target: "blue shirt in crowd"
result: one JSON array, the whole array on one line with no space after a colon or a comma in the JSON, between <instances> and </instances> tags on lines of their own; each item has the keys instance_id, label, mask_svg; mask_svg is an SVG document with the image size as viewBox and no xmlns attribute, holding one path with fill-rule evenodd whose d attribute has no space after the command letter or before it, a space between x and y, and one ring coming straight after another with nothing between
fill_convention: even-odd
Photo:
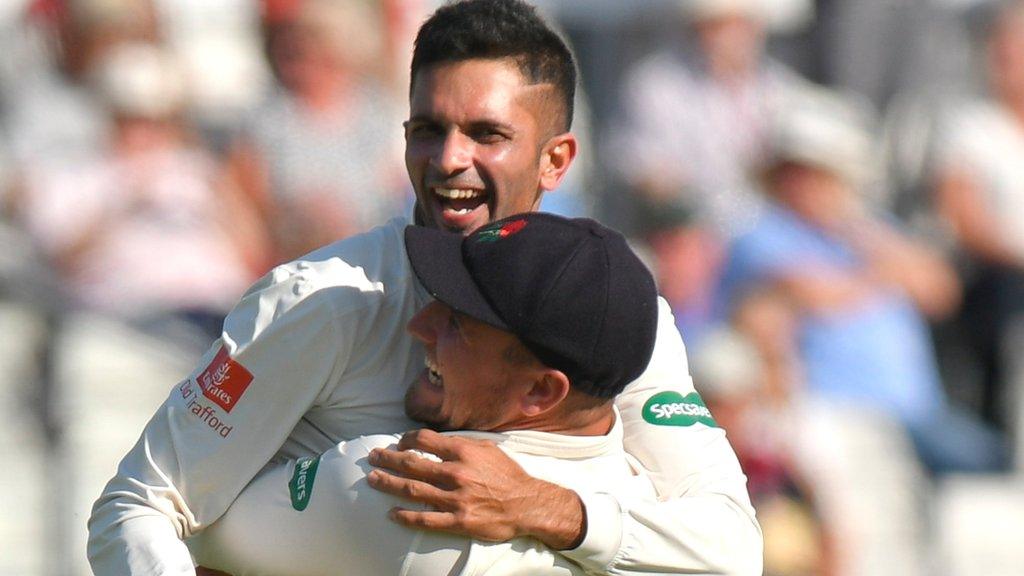
<instances>
[{"instance_id":1,"label":"blue shirt in crowd","mask_svg":"<svg viewBox=\"0 0 1024 576\"><path fill-rule=\"evenodd\" d=\"M927 326L908 296L895 288L880 285L876 293L847 307L823 314L805 313L798 316L798 345L809 391L838 400L861 403L893 413L902 421L912 423L943 409L943 394ZM764 282L810 274L822 269L846 271L863 270L866 265L848 244L813 227L785 208L774 206L769 208L751 230L734 241L724 268L720 293L724 299L718 309L725 313L745 291Z\"/></svg>"}]
</instances>

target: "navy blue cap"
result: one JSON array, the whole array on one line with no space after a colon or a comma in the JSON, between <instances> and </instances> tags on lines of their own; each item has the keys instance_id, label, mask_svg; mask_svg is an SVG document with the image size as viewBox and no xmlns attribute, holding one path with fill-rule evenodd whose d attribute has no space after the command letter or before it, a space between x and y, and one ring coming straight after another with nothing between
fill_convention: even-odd
<instances>
[{"instance_id":1,"label":"navy blue cap","mask_svg":"<svg viewBox=\"0 0 1024 576\"><path fill-rule=\"evenodd\" d=\"M467 316L515 334L545 365L565 372L575 389L604 399L614 396L645 370L653 351L657 321L657 295L653 277L619 233L589 219L569 219L545 213L529 213L495 221L464 237L460 234L413 225L405 230L406 249L415 274L435 298Z\"/></svg>"}]
</instances>

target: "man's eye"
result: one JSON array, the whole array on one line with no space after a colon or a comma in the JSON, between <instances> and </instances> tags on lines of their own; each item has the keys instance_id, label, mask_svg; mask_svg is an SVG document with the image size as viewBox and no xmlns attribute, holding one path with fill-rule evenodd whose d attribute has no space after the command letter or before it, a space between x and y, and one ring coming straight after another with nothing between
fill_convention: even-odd
<instances>
[{"instance_id":1,"label":"man's eye","mask_svg":"<svg viewBox=\"0 0 1024 576\"><path fill-rule=\"evenodd\" d=\"M439 126L426 124L407 125L407 133L410 137L421 138L435 137L441 134L442 130Z\"/></svg>"},{"instance_id":2,"label":"man's eye","mask_svg":"<svg viewBox=\"0 0 1024 576\"><path fill-rule=\"evenodd\" d=\"M473 139L482 143L496 143L505 139L505 135L496 130L490 129L481 129L476 131L472 135Z\"/></svg>"},{"instance_id":3,"label":"man's eye","mask_svg":"<svg viewBox=\"0 0 1024 576\"><path fill-rule=\"evenodd\" d=\"M464 327L462 314L453 310L451 313L449 320L449 328L456 333L460 339L469 344L469 339Z\"/></svg>"}]
</instances>

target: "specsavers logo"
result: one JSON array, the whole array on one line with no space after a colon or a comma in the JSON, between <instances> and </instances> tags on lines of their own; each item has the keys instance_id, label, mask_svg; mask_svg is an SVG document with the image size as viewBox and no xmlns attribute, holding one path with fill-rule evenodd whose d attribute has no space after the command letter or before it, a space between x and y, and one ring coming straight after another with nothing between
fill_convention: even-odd
<instances>
[{"instance_id":1,"label":"specsavers logo","mask_svg":"<svg viewBox=\"0 0 1024 576\"><path fill-rule=\"evenodd\" d=\"M663 426L690 426L698 422L710 427L718 427L710 412L697 392L693 392L684 397L679 392L670 392L657 393L647 401L642 410L643 419L651 424Z\"/></svg>"},{"instance_id":2,"label":"specsavers logo","mask_svg":"<svg viewBox=\"0 0 1024 576\"><path fill-rule=\"evenodd\" d=\"M296 463L292 478L289 482L289 491L293 508L298 511L302 511L306 509L310 500L314 481L320 459L320 456L313 458L308 457L299 459Z\"/></svg>"}]
</instances>

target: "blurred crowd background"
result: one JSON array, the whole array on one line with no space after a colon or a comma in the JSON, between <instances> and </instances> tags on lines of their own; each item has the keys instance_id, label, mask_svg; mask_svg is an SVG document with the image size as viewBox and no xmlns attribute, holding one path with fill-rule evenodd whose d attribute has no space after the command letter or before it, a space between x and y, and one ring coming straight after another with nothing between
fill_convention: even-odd
<instances>
[{"instance_id":1,"label":"blurred crowd background","mask_svg":"<svg viewBox=\"0 0 1024 576\"><path fill-rule=\"evenodd\" d=\"M746 473L766 538L766 574L773 576L1024 575L1024 256L1024 3L975 0L537 0L575 47L582 79L575 127L583 149L570 178L542 207L566 215L593 217L624 230L651 265L687 344L695 384L734 445ZM83 541L89 507L153 410L219 332L220 320L246 287L274 265L412 210L402 154L412 36L436 2L424 0L0 0L0 501L0 575L87 575Z\"/></svg>"}]
</instances>

